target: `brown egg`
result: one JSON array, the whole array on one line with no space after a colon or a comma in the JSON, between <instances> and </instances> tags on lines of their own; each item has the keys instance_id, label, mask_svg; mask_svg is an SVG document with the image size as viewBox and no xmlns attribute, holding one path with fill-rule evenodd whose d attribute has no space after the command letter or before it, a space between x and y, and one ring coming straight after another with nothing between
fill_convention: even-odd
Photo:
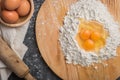
<instances>
[{"instance_id":1,"label":"brown egg","mask_svg":"<svg viewBox=\"0 0 120 80\"><path fill-rule=\"evenodd\" d=\"M9 10L14 10L18 8L20 4L21 0L5 0L4 3L5 8Z\"/></svg>"},{"instance_id":2,"label":"brown egg","mask_svg":"<svg viewBox=\"0 0 120 80\"><path fill-rule=\"evenodd\" d=\"M3 10L1 14L3 16L1 16L3 20L7 23L8 23L12 24L17 22L19 18L19 16L17 12L15 11L11 11Z\"/></svg>"},{"instance_id":3,"label":"brown egg","mask_svg":"<svg viewBox=\"0 0 120 80\"><path fill-rule=\"evenodd\" d=\"M1 0L0 1L0 15L1 13Z\"/></svg>"},{"instance_id":4,"label":"brown egg","mask_svg":"<svg viewBox=\"0 0 120 80\"><path fill-rule=\"evenodd\" d=\"M5 9L4 6L4 0L1 0L0 5L1 10Z\"/></svg>"},{"instance_id":5,"label":"brown egg","mask_svg":"<svg viewBox=\"0 0 120 80\"><path fill-rule=\"evenodd\" d=\"M1 7L1 0L0 1L0 9Z\"/></svg>"},{"instance_id":6,"label":"brown egg","mask_svg":"<svg viewBox=\"0 0 120 80\"><path fill-rule=\"evenodd\" d=\"M30 4L28 0L22 0L20 6L17 10L18 14L21 16L25 16L29 14L30 10Z\"/></svg>"}]
</instances>

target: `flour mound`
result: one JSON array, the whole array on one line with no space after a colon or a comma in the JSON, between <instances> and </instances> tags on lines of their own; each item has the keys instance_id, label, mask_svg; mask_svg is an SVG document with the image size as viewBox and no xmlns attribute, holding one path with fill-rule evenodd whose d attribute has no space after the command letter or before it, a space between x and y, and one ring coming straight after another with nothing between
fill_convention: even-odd
<instances>
[{"instance_id":1,"label":"flour mound","mask_svg":"<svg viewBox=\"0 0 120 80\"><path fill-rule=\"evenodd\" d=\"M106 60L114 57L117 56L116 49L119 46L120 42L120 33L119 28L120 28L118 24L114 21L113 16L111 16L107 9L108 8L104 5L98 0L77 0L79 1L72 5L71 6L69 10L68 9L67 15L66 15L64 20L64 24L60 29L60 35L59 39L61 46L61 48L65 57L67 63L79 64L83 66L88 66L94 63L97 63L103 61L101 60ZM79 46L76 40L75 39L76 35L78 32L78 27L80 23L79 18L82 18L88 20L88 21L95 20L103 24L105 31L106 29L109 33L109 37L106 39L106 43L104 47L100 49L100 51L99 55L95 54L95 52L88 52L81 48Z\"/></svg>"}]
</instances>

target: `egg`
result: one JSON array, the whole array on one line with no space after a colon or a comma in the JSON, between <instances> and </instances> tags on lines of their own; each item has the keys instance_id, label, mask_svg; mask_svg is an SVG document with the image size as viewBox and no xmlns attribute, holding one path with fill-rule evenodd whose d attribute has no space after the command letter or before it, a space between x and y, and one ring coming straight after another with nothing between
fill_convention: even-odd
<instances>
[{"instance_id":1,"label":"egg","mask_svg":"<svg viewBox=\"0 0 120 80\"><path fill-rule=\"evenodd\" d=\"M13 10L17 9L20 5L21 0L5 0L4 3L5 8L9 10Z\"/></svg>"},{"instance_id":2,"label":"egg","mask_svg":"<svg viewBox=\"0 0 120 80\"><path fill-rule=\"evenodd\" d=\"M86 29L82 29L80 32L80 37L82 40L86 40L90 38L91 32L90 30Z\"/></svg>"},{"instance_id":3,"label":"egg","mask_svg":"<svg viewBox=\"0 0 120 80\"><path fill-rule=\"evenodd\" d=\"M0 1L0 14L1 12L1 0Z\"/></svg>"},{"instance_id":4,"label":"egg","mask_svg":"<svg viewBox=\"0 0 120 80\"><path fill-rule=\"evenodd\" d=\"M22 0L20 6L17 10L18 14L21 16L25 16L29 14L30 10L30 4L28 0Z\"/></svg>"},{"instance_id":5,"label":"egg","mask_svg":"<svg viewBox=\"0 0 120 80\"><path fill-rule=\"evenodd\" d=\"M0 9L1 7L1 0L0 1Z\"/></svg>"},{"instance_id":6,"label":"egg","mask_svg":"<svg viewBox=\"0 0 120 80\"><path fill-rule=\"evenodd\" d=\"M15 11L11 11L3 10L1 14L3 16L1 16L3 20L7 23L8 23L12 24L17 22L19 18L19 16L17 12Z\"/></svg>"},{"instance_id":7,"label":"egg","mask_svg":"<svg viewBox=\"0 0 120 80\"><path fill-rule=\"evenodd\" d=\"M1 0L0 3L0 8L1 10L5 9L4 6L4 0Z\"/></svg>"},{"instance_id":8,"label":"egg","mask_svg":"<svg viewBox=\"0 0 120 80\"><path fill-rule=\"evenodd\" d=\"M90 50L94 50L95 46L95 42L93 40L89 39L87 40L83 43L83 45L84 49L90 51Z\"/></svg>"},{"instance_id":9,"label":"egg","mask_svg":"<svg viewBox=\"0 0 120 80\"><path fill-rule=\"evenodd\" d=\"M90 51L99 52L100 49L105 46L106 41L105 41L108 35L106 30L104 30L103 25L100 23L96 21L89 21L81 19L80 18L80 23L77 35L76 34L76 39L79 45L79 47L85 49L86 51Z\"/></svg>"}]
</instances>

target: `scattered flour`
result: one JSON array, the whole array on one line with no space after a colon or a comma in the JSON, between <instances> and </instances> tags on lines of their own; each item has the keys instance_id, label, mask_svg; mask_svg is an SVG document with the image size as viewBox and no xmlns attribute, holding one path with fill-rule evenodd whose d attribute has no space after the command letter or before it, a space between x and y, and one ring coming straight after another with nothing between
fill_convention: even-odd
<instances>
[{"instance_id":1,"label":"scattered flour","mask_svg":"<svg viewBox=\"0 0 120 80\"><path fill-rule=\"evenodd\" d=\"M64 20L64 24L60 29L60 36L59 40L61 45L61 48L63 52L67 63L79 64L83 66L88 66L94 63L98 63L102 61L102 60L106 60L113 57L117 56L116 49L117 47L120 43L120 36L119 25L115 22L113 18L108 11L106 6L105 6L98 0L79 0L74 4L72 5L66 15ZM79 18L81 18L85 19L89 21L91 20L95 20L103 24L105 29L109 32L109 36L106 40L106 44L100 51L99 55L97 55L93 52L86 52L84 49L80 48L76 40L75 41L75 37L78 32L78 26L80 23Z\"/></svg>"}]
</instances>

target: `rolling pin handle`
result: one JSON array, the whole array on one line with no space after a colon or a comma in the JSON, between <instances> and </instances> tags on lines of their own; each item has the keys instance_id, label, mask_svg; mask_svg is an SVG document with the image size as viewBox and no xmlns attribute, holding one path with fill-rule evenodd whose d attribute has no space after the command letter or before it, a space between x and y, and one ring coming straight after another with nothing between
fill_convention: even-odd
<instances>
[{"instance_id":1,"label":"rolling pin handle","mask_svg":"<svg viewBox=\"0 0 120 80\"><path fill-rule=\"evenodd\" d=\"M16 54L8 45L2 38L0 35L0 60L1 60L6 64L9 69L11 69L11 71L13 71L17 76L21 78L25 78L27 80L37 80L33 77L32 76L29 72L29 68L28 67ZM17 68L16 66L17 64Z\"/></svg>"}]
</instances>

